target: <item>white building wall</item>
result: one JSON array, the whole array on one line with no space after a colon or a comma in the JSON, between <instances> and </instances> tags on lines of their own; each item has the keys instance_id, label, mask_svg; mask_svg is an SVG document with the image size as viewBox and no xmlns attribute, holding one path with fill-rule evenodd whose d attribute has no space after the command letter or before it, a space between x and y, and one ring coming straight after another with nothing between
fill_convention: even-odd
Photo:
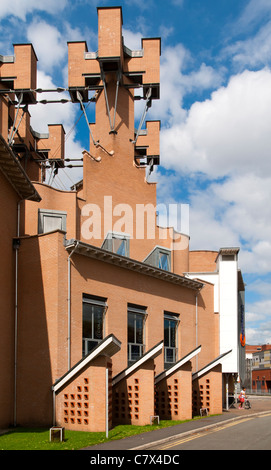
<instances>
[{"instance_id":1,"label":"white building wall","mask_svg":"<svg viewBox=\"0 0 271 470\"><path fill-rule=\"evenodd\" d=\"M224 261L222 254L220 255L218 260L219 280L219 294L220 330L220 355L232 349L232 353L225 357L222 363L222 372L237 373L238 371L238 281L237 256L234 254L234 260L226 256Z\"/></svg>"},{"instance_id":2,"label":"white building wall","mask_svg":"<svg viewBox=\"0 0 271 470\"><path fill-rule=\"evenodd\" d=\"M187 273L187 276L193 279L196 278L214 284L214 313L219 313L220 317L220 354L223 354L231 350L233 351L222 359L222 373L239 373L238 362L238 288L238 263L237 254L231 255L225 255L219 254L217 262L217 271L213 272L195 273Z\"/></svg>"}]
</instances>

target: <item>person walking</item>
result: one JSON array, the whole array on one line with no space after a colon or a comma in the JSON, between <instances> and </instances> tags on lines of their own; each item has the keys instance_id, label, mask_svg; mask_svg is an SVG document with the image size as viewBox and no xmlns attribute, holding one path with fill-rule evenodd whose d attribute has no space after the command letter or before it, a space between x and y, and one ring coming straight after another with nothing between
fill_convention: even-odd
<instances>
[{"instance_id":1,"label":"person walking","mask_svg":"<svg viewBox=\"0 0 271 470\"><path fill-rule=\"evenodd\" d=\"M246 389L247 388L243 387L240 393L239 398L240 403L239 408L240 409L244 409L244 404L246 397L247 399L246 393Z\"/></svg>"}]
</instances>

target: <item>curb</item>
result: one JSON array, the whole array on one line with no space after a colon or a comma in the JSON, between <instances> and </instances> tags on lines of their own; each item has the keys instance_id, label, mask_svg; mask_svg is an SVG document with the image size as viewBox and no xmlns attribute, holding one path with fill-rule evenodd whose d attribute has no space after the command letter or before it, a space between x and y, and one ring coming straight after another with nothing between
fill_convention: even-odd
<instances>
[{"instance_id":1,"label":"curb","mask_svg":"<svg viewBox=\"0 0 271 470\"><path fill-rule=\"evenodd\" d=\"M244 419L246 417L253 417L261 415L270 414L271 410L267 411L259 412L256 413L250 414L244 414L244 415L228 419L223 420L217 423L216 423L201 427L201 428L183 432L178 434L154 441L150 443L143 444L143 445L131 448L128 450L137 450L148 449L151 447L156 446L163 443L169 442L172 440L178 439L178 438L200 433L207 430L217 427L223 424Z\"/></svg>"}]
</instances>

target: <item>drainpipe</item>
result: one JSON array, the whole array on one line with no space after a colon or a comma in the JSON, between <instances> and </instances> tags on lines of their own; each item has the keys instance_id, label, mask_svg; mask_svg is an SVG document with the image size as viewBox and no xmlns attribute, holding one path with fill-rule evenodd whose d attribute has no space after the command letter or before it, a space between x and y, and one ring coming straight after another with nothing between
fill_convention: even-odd
<instances>
[{"instance_id":1,"label":"drainpipe","mask_svg":"<svg viewBox=\"0 0 271 470\"><path fill-rule=\"evenodd\" d=\"M196 320L195 324L196 328L196 349L198 346L198 291L196 294L195 304L196 308ZM196 371L198 371L198 355L196 355Z\"/></svg>"},{"instance_id":2,"label":"drainpipe","mask_svg":"<svg viewBox=\"0 0 271 470\"><path fill-rule=\"evenodd\" d=\"M79 243L78 241L77 241L75 246L68 258L68 370L70 370L71 366L71 258L77 247Z\"/></svg>"},{"instance_id":3,"label":"drainpipe","mask_svg":"<svg viewBox=\"0 0 271 470\"><path fill-rule=\"evenodd\" d=\"M106 418L106 438L108 438L109 424L109 404L108 399L109 401L108 394L108 390L109 384L108 379L109 381L108 374L108 366L106 366Z\"/></svg>"},{"instance_id":4,"label":"drainpipe","mask_svg":"<svg viewBox=\"0 0 271 470\"><path fill-rule=\"evenodd\" d=\"M17 358L18 336L18 257L19 243L12 243L15 250L15 307L14 330L14 428L17 424ZM25 200L23 199L17 203L17 240L20 236L20 213L21 203Z\"/></svg>"},{"instance_id":5,"label":"drainpipe","mask_svg":"<svg viewBox=\"0 0 271 470\"><path fill-rule=\"evenodd\" d=\"M195 303L196 317L195 324L196 334L195 332L196 340L196 349L198 346L198 296L203 287L201 287L196 293L195 299ZM196 371L198 371L198 355L196 355Z\"/></svg>"}]
</instances>

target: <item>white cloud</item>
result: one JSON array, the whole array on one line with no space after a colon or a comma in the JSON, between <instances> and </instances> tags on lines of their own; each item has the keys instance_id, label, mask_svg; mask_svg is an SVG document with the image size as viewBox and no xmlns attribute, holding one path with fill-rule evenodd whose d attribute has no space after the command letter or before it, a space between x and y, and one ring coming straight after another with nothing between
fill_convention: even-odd
<instances>
[{"instance_id":1,"label":"white cloud","mask_svg":"<svg viewBox=\"0 0 271 470\"><path fill-rule=\"evenodd\" d=\"M263 314L256 312L252 312L249 310L247 310L245 314L245 318L246 324L255 322L264 321L266 318L267 317Z\"/></svg>"},{"instance_id":2,"label":"white cloud","mask_svg":"<svg viewBox=\"0 0 271 470\"><path fill-rule=\"evenodd\" d=\"M30 110L32 126L37 132L47 132L47 124L62 123L66 127L71 127L75 117L76 109L72 103L60 104L62 103L44 104L39 103L34 106L30 107ZM56 86L51 76L40 70L38 70L37 77L37 88L46 89L56 89ZM51 100L70 99L69 95L67 92L59 94L54 92L48 92L46 93L38 94L37 97L38 101L43 100Z\"/></svg>"},{"instance_id":3,"label":"white cloud","mask_svg":"<svg viewBox=\"0 0 271 470\"><path fill-rule=\"evenodd\" d=\"M236 175L221 184L216 184L212 185L214 198L220 198L223 202L224 207L223 216L224 223L230 225L232 230L240 234L241 237L252 245L256 245L262 237L266 240L271 240L271 225L265 222L271 219L271 206L265 202L271 198L271 177L264 178L253 174L244 174L240 175ZM260 248L258 245L258 252Z\"/></svg>"},{"instance_id":4,"label":"white cloud","mask_svg":"<svg viewBox=\"0 0 271 470\"><path fill-rule=\"evenodd\" d=\"M270 272L271 260L271 226L266 221L271 220L271 208L266 202L271 198L271 178L262 178L250 174L246 175L236 175L219 184L215 182L211 183L204 189L190 190L190 225L191 249L218 249L222 246L240 246L239 262L243 272L263 274Z\"/></svg>"},{"instance_id":5,"label":"white cloud","mask_svg":"<svg viewBox=\"0 0 271 470\"><path fill-rule=\"evenodd\" d=\"M28 39L33 45L39 61L39 68L44 70L51 71L53 67L63 61L67 56L67 44L58 29L50 25L44 21L33 21L29 27L27 33Z\"/></svg>"},{"instance_id":6,"label":"white cloud","mask_svg":"<svg viewBox=\"0 0 271 470\"><path fill-rule=\"evenodd\" d=\"M242 271L261 274L270 272L271 260L271 226L267 221L271 220L271 208L268 202L271 197L271 158L271 135L270 131L271 113L271 73L268 68L257 72L246 71L231 78L227 86L220 88L212 94L211 98L203 102L195 102L184 119L174 123L170 128L161 128L161 158L164 168L172 170L182 178L190 178L191 184L188 188L190 203L190 223L191 249L218 249L222 246L241 246L239 258ZM176 187L169 180L168 191L171 196Z\"/></svg>"},{"instance_id":7,"label":"white cloud","mask_svg":"<svg viewBox=\"0 0 271 470\"><path fill-rule=\"evenodd\" d=\"M184 0L171 0L171 2L174 6L181 7L183 6L184 2Z\"/></svg>"},{"instance_id":8,"label":"white cloud","mask_svg":"<svg viewBox=\"0 0 271 470\"><path fill-rule=\"evenodd\" d=\"M168 129L162 129L161 136L161 148L162 164L167 168L174 168L187 173L201 172L211 178L222 177L237 172L254 172L262 177L270 172L271 168L270 152L271 148L271 135L270 131L271 113L271 73L268 68L257 72L245 71L241 74L232 77L227 86L220 88L212 94L211 99L201 102L195 102L190 109L186 119L174 124ZM255 165L256 161L261 164Z\"/></svg>"},{"instance_id":9,"label":"white cloud","mask_svg":"<svg viewBox=\"0 0 271 470\"><path fill-rule=\"evenodd\" d=\"M190 227L190 234L191 240L190 245L191 249L201 249L218 250L223 246L239 246L239 233L235 231L223 216L225 209L225 202L223 199L216 196L213 187L208 188L203 190L199 189L191 194L190 201L190 209L189 213Z\"/></svg>"},{"instance_id":10,"label":"white cloud","mask_svg":"<svg viewBox=\"0 0 271 470\"><path fill-rule=\"evenodd\" d=\"M247 286L246 290L250 292L254 292L266 297L269 297L271 289L271 283L269 282L267 282L262 279L257 279L256 281L252 282Z\"/></svg>"},{"instance_id":11,"label":"white cloud","mask_svg":"<svg viewBox=\"0 0 271 470\"><path fill-rule=\"evenodd\" d=\"M17 17L25 21L27 14L32 13L36 11L43 11L52 14L56 13L63 10L68 4L68 0L57 0L59 1L51 0L11 0L1 0L0 5L0 18L2 18L9 15Z\"/></svg>"},{"instance_id":12,"label":"white cloud","mask_svg":"<svg viewBox=\"0 0 271 470\"><path fill-rule=\"evenodd\" d=\"M271 325L268 329L264 326L260 326L257 328L246 327L246 333L245 331L246 337L246 344L253 345L257 345L270 344L271 342Z\"/></svg>"},{"instance_id":13,"label":"white cloud","mask_svg":"<svg viewBox=\"0 0 271 470\"><path fill-rule=\"evenodd\" d=\"M250 174L237 174L219 182L209 182L202 188L200 179L189 179L188 188L190 228L190 249L206 249L217 250L223 246L240 246L239 263L243 272L265 274L270 272L271 260L271 226L266 221L271 220L271 208L267 202L271 197L271 177L264 178ZM176 171L172 177L162 176L157 172L159 200L172 202L182 183Z\"/></svg>"},{"instance_id":14,"label":"white cloud","mask_svg":"<svg viewBox=\"0 0 271 470\"><path fill-rule=\"evenodd\" d=\"M232 27L235 34L240 34L240 32L244 32L248 31L248 29L253 27L258 24L259 21L265 20L269 18L271 13L271 5L269 0L249 0L245 6L239 18L234 22Z\"/></svg>"},{"instance_id":15,"label":"white cloud","mask_svg":"<svg viewBox=\"0 0 271 470\"><path fill-rule=\"evenodd\" d=\"M133 50L137 50L141 49L142 45L141 42L142 36L143 36L141 32L134 32L124 28L122 30L124 39L124 43L129 49Z\"/></svg>"},{"instance_id":16,"label":"white cloud","mask_svg":"<svg viewBox=\"0 0 271 470\"><path fill-rule=\"evenodd\" d=\"M271 20L268 23L262 26L259 30L254 36L244 40L238 41L232 45L227 47L224 52L231 57L234 64L243 67L256 67L265 65L270 63L271 49Z\"/></svg>"},{"instance_id":17,"label":"white cloud","mask_svg":"<svg viewBox=\"0 0 271 470\"><path fill-rule=\"evenodd\" d=\"M41 133L48 133L48 124L62 124L66 133L65 138L65 157L78 159L82 157L83 147L77 139L76 132L76 128L73 127L76 120L76 114L79 108L74 104L70 102L66 103L67 104L55 103L41 104L39 103L34 106L30 107L31 121L31 125L34 130ZM70 186L82 178L82 169L79 169L59 170L58 177L58 181L60 178L67 190ZM37 79L39 88L46 89L55 89L56 86L50 76L41 71L38 71ZM70 99L69 94L65 92L60 94L47 92L37 96L39 101L42 100Z\"/></svg>"},{"instance_id":18,"label":"white cloud","mask_svg":"<svg viewBox=\"0 0 271 470\"><path fill-rule=\"evenodd\" d=\"M68 22L64 21L61 26L61 30L49 24L43 20L38 19L34 19L27 28L27 40L32 43L38 58L38 68L46 73L60 73L61 79L64 82L59 84L59 86L65 86L68 81L68 41L89 41L90 43L91 50L97 50L97 36L89 27L81 28L77 27L73 28Z\"/></svg>"},{"instance_id":19,"label":"white cloud","mask_svg":"<svg viewBox=\"0 0 271 470\"><path fill-rule=\"evenodd\" d=\"M212 67L203 63L197 67L190 53L182 44L177 44L176 46L163 48L162 50L160 71L161 93L159 103L153 103L154 110L150 109L150 114L155 118L161 119L164 125L168 127L184 121L187 115L187 111L183 108L184 97L192 92L201 93L206 90L212 90L222 83L223 77L223 68L216 70Z\"/></svg>"},{"instance_id":20,"label":"white cloud","mask_svg":"<svg viewBox=\"0 0 271 470\"><path fill-rule=\"evenodd\" d=\"M270 272L271 260L271 243L267 240L259 240L255 245L251 246L250 250L246 250L243 248L239 255L240 263L242 267L242 271L249 273L257 273L260 275L262 275Z\"/></svg>"}]
</instances>

